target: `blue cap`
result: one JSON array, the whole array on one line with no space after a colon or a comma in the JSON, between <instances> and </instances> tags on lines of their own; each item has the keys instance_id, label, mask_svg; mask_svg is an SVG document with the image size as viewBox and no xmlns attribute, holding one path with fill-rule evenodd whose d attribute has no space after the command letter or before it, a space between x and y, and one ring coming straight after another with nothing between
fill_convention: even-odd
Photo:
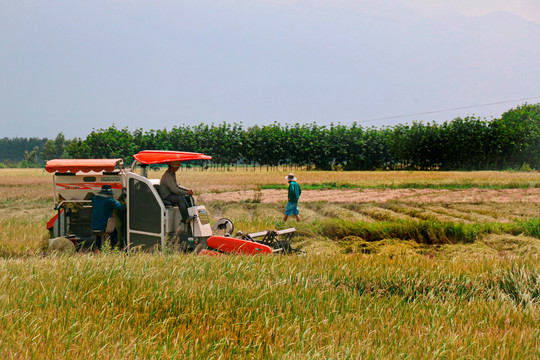
<instances>
[{"instance_id":1,"label":"blue cap","mask_svg":"<svg viewBox=\"0 0 540 360\"><path fill-rule=\"evenodd\" d=\"M101 194L110 195L111 195L112 197L113 193L111 185L102 185L101 189L99 193Z\"/></svg>"}]
</instances>

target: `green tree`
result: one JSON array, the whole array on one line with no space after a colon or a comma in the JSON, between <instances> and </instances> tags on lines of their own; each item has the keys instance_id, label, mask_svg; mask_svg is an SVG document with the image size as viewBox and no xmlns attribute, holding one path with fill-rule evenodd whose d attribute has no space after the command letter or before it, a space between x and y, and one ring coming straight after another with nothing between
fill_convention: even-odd
<instances>
[{"instance_id":1,"label":"green tree","mask_svg":"<svg viewBox=\"0 0 540 360\"><path fill-rule=\"evenodd\" d=\"M39 148L40 147L36 146L30 151L25 151L23 159L21 163L21 167L25 168L29 168L38 167L39 165L39 161L38 156L39 152Z\"/></svg>"},{"instance_id":2,"label":"green tree","mask_svg":"<svg viewBox=\"0 0 540 360\"><path fill-rule=\"evenodd\" d=\"M463 118L459 117L448 123L446 121L442 126L442 136L444 139L446 149L442 168L446 170L479 170L485 168L487 165L488 154L490 153L490 135L491 131L489 125L486 121L474 116L470 116Z\"/></svg>"},{"instance_id":3,"label":"green tree","mask_svg":"<svg viewBox=\"0 0 540 360\"><path fill-rule=\"evenodd\" d=\"M386 128L363 128L355 123L350 126L332 124L328 127L310 124L281 125L277 123L245 128L240 124L223 123L218 125L176 126L170 130L152 130L145 132L137 128L132 134L127 128L119 129L113 126L106 129L94 130L84 139L65 140L62 132L53 140L46 141L41 153L44 158L69 156L79 158L101 158L121 157L129 163L133 154L145 149L190 151L207 153L212 156L214 164L227 165L242 163L269 166L285 164L305 166L328 170L339 168L348 170L397 169L425 169L468 170L519 167L526 163L535 168L540 168L540 104L532 105L525 104L503 114L501 118L489 122L473 116L458 118L442 124L416 122L411 125L398 125ZM4 144L14 144L18 141L5 140Z\"/></svg>"},{"instance_id":4,"label":"green tree","mask_svg":"<svg viewBox=\"0 0 540 360\"><path fill-rule=\"evenodd\" d=\"M24 157L26 151L31 152L36 146L41 149L47 140L46 138L23 138L19 137L11 138L3 137L5 138L0 138L0 162L12 162L14 163L22 161Z\"/></svg>"},{"instance_id":5,"label":"green tree","mask_svg":"<svg viewBox=\"0 0 540 360\"><path fill-rule=\"evenodd\" d=\"M366 141L367 137L366 133L362 127L355 123L353 123L350 127L346 129L342 139L343 149L343 158L338 161L343 164L345 170L358 170L362 168L366 158Z\"/></svg>"},{"instance_id":6,"label":"green tree","mask_svg":"<svg viewBox=\"0 0 540 360\"><path fill-rule=\"evenodd\" d=\"M535 168L540 168L540 104L524 104L508 111L503 114L500 119L494 121L492 126L497 144L497 152L502 160L502 167L510 167L519 168L524 162Z\"/></svg>"},{"instance_id":7,"label":"green tree","mask_svg":"<svg viewBox=\"0 0 540 360\"><path fill-rule=\"evenodd\" d=\"M254 126L247 129L247 132L244 145L244 158L251 164L257 164L261 166L275 166L280 164L284 164L287 157L286 149L286 145L289 140L280 125L274 122L273 124L260 127L258 126Z\"/></svg>"},{"instance_id":8,"label":"green tree","mask_svg":"<svg viewBox=\"0 0 540 360\"><path fill-rule=\"evenodd\" d=\"M70 141L65 139L64 133L60 132L54 140L47 140L43 146L41 153L42 159L47 160L61 158L65 158L67 155L67 147L70 143Z\"/></svg>"},{"instance_id":9,"label":"green tree","mask_svg":"<svg viewBox=\"0 0 540 360\"><path fill-rule=\"evenodd\" d=\"M363 157L359 164L358 170L370 170L392 168L395 164L390 147L391 129L389 128L378 129L373 126L365 131L365 143Z\"/></svg>"}]
</instances>

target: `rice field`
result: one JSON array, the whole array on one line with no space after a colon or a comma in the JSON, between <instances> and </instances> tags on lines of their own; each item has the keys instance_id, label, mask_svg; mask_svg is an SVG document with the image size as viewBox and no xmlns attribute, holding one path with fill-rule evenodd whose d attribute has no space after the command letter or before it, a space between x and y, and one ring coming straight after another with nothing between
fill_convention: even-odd
<instances>
[{"instance_id":1,"label":"rice field","mask_svg":"<svg viewBox=\"0 0 540 360\"><path fill-rule=\"evenodd\" d=\"M0 353L3 358L73 358L148 359L181 358L195 359L224 358L326 359L331 358L483 358L532 359L538 356L538 274L533 271L536 264L533 260L481 260L464 262L432 262L418 256L365 256L247 257L204 258L178 255L128 257L116 254L109 255L37 258L0 261L0 276L2 280Z\"/></svg>"},{"instance_id":2,"label":"rice field","mask_svg":"<svg viewBox=\"0 0 540 360\"><path fill-rule=\"evenodd\" d=\"M432 359L535 359L540 357L540 203L532 197L503 201L419 201L415 198L359 202L300 201L301 222L281 222L286 193L281 201L262 201L257 196L237 201L212 201L206 204L214 220L223 216L233 219L236 228L245 232L296 226L299 235L294 246L307 250L307 256L246 257L228 256L213 258L168 253L160 255L130 254L109 250L97 255L44 256L47 235L44 224L52 214L52 176L39 170L0 170L0 357L37 359L78 358L117 359L294 359L370 359L393 358ZM540 173L481 172L447 173L417 172L303 172L294 173L322 196L328 184L341 184L349 190L402 188L461 189L468 188L524 190L540 188ZM178 179L194 188L199 196L245 190L260 191L266 187L278 192L288 170L279 171L183 171Z\"/></svg>"}]
</instances>

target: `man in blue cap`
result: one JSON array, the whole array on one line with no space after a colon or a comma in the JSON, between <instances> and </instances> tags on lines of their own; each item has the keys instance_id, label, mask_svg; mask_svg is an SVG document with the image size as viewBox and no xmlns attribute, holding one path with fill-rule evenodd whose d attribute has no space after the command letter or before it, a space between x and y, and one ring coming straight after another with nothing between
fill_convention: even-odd
<instances>
[{"instance_id":1,"label":"man in blue cap","mask_svg":"<svg viewBox=\"0 0 540 360\"><path fill-rule=\"evenodd\" d=\"M125 210L126 206L118 201L114 199L112 189L110 185L103 185L99 193L92 198L92 212L91 227L94 232L105 232L109 218L113 217L113 209L121 210ZM110 237L111 247L115 246L117 242L117 232L115 228ZM95 249L100 250L102 246L102 236L96 234Z\"/></svg>"}]
</instances>

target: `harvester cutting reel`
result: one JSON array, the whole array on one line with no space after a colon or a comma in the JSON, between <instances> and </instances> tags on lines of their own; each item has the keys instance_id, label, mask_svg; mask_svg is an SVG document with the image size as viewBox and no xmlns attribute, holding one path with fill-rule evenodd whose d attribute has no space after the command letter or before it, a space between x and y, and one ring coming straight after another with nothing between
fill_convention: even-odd
<instances>
[{"instance_id":1,"label":"harvester cutting reel","mask_svg":"<svg viewBox=\"0 0 540 360\"><path fill-rule=\"evenodd\" d=\"M244 234L240 231L236 233L236 237L266 245L272 248L274 253L289 254L294 253L301 254L305 254L305 252L301 250L292 248L291 245L291 241L293 237L296 233L295 227L281 230L267 230L259 232L247 234Z\"/></svg>"}]
</instances>

